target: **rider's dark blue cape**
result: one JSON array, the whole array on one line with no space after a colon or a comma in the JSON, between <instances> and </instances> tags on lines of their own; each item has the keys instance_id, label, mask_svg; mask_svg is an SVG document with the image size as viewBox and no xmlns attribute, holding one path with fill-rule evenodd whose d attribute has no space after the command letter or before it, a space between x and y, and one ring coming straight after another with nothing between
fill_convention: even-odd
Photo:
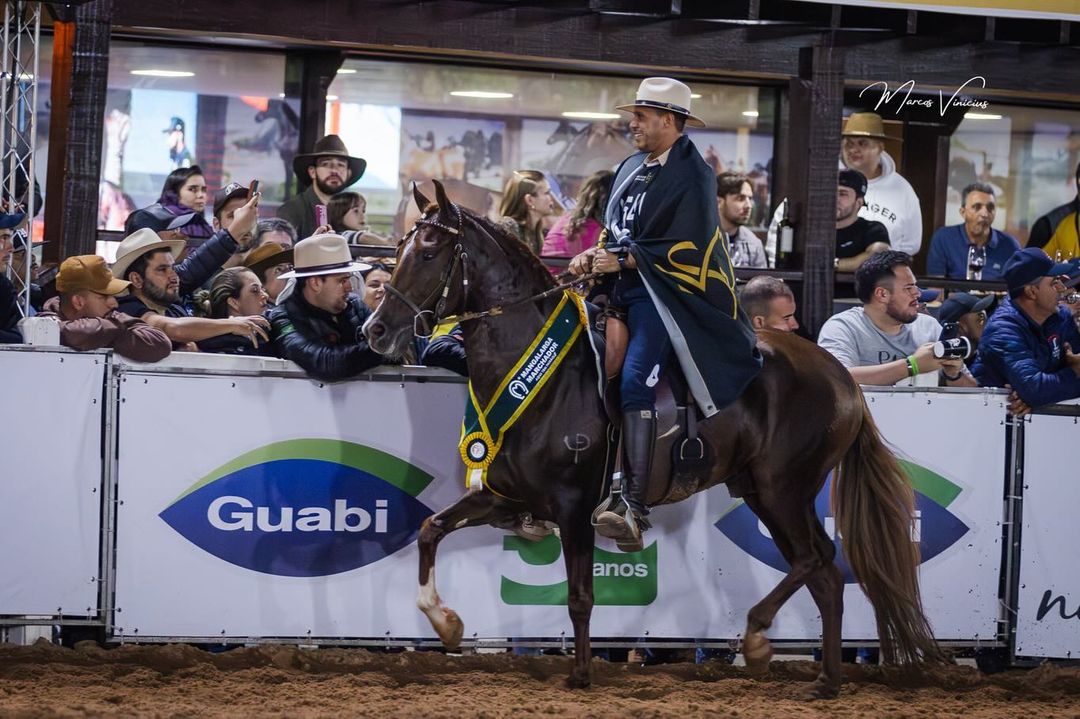
<instances>
[{"instance_id":1,"label":"rider's dark blue cape","mask_svg":"<svg viewBox=\"0 0 1080 719\"><path fill-rule=\"evenodd\" d=\"M643 280L665 324L694 399L704 416L711 416L735 400L760 370L762 358L755 348L755 334L737 299L734 274L720 228L716 199L716 182L712 171L688 137L682 136L672 147L666 163L649 186L631 238L631 249ZM640 169L647 155L641 152L624 160L617 172L612 188L619 188ZM617 193L613 190L607 213L608 227L619 210Z\"/></svg>"}]
</instances>

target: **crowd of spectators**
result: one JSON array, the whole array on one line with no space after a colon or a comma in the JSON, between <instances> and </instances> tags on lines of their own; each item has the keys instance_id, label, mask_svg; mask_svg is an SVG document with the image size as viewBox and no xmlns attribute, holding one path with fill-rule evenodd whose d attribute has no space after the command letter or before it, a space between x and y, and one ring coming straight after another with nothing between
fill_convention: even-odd
<instances>
[{"instance_id":1,"label":"crowd of spectators","mask_svg":"<svg viewBox=\"0 0 1080 719\"><path fill-rule=\"evenodd\" d=\"M318 141L313 152L296 156L293 169L301 192L277 209L277 217L259 219L257 185L229 184L211 195L201 168L189 161L168 175L157 202L131 213L111 267L94 255L67 258L58 270L53 297L45 304L37 284L31 286L32 311L61 323L61 344L78 349L110 348L134 361L157 361L173 350L284 357L293 360L317 380L345 380L386 361L368 348L360 327L382 300L393 264L356 262L357 247L393 243L367 226L365 197L347 189L365 172L365 160L351 155L339 137L331 135ZM879 115L857 112L844 123L836 200L835 270L854 274L854 283L838 284L838 295L853 294L860 303L829 318L816 340L862 383L949 386L1011 386L1025 409L1080 396L1080 337L1077 333L1080 297L1067 289L1080 274L1080 166L1076 172L1077 198L1036 220L1026 247L994 226L997 193L991 185L976 181L962 189L958 223L935 229L925 253L928 277L1003 281L1008 294L920 291L913 255L923 249L920 201L885 149L886 133ZM511 174L502 194L500 225L542 256L569 258L600 241L613 174L606 169L582 179L573 201L560 195L544 172L520 169ZM760 270L740 291L741 305L756 330L798 331L796 296L784 281L768 274L775 261L777 212L763 242L749 227L754 201L750 178L732 171L717 175L717 207L726 249L734 266ZM21 342L16 296L25 290L20 273L7 273L8 265L20 266L28 249L22 214L0 214L0 342ZM427 363L467 374L461 327L442 327L431 340L418 340L403 361ZM965 357L938 356L937 342L961 337L975 350Z\"/></svg>"}]
</instances>

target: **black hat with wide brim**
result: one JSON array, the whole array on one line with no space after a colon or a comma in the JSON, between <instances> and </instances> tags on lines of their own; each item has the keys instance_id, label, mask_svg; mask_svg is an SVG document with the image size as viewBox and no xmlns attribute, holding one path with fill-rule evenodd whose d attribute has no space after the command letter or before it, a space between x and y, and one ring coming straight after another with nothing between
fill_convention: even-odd
<instances>
[{"instance_id":1,"label":"black hat with wide brim","mask_svg":"<svg viewBox=\"0 0 1080 719\"><path fill-rule=\"evenodd\" d=\"M311 179L307 172L307 168L315 164L319 157L338 157L348 162L350 173L345 185L350 185L362 176L366 168L366 160L349 155L348 150L339 136L332 134L319 139L315 144L313 152L296 155L293 161L293 168L301 187L306 187L311 184Z\"/></svg>"}]
</instances>

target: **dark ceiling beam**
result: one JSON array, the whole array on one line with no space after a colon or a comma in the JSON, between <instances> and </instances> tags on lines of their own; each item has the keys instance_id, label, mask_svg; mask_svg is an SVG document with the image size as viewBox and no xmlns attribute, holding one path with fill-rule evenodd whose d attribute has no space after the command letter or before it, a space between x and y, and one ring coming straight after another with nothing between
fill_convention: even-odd
<instances>
[{"instance_id":1,"label":"dark ceiling beam","mask_svg":"<svg viewBox=\"0 0 1080 719\"><path fill-rule=\"evenodd\" d=\"M977 82L971 92L978 96L991 95L995 92L1069 96L1074 103L1080 81L1080 48L1074 46L1052 45L1033 46L1016 43L974 43L957 46L931 38L907 36L902 38L881 39L871 44L849 45L845 56L845 76L852 79L898 83L913 79L918 87L931 86L955 88L976 76L984 76L987 81L986 91Z\"/></svg>"},{"instance_id":2,"label":"dark ceiling beam","mask_svg":"<svg viewBox=\"0 0 1080 719\"><path fill-rule=\"evenodd\" d=\"M163 28L181 32L187 39L256 34L281 41L363 49L377 47L482 53L511 60L522 57L547 58L569 61L610 63L633 72L642 67L680 67L692 71L711 72L722 71L727 75L782 79L797 74L798 48L814 44L822 34L777 26L732 26L692 19L663 20L653 17L568 12L564 10L467 1L414 3L383 0L311 0L303 2L232 3L224 14L219 0L189 0L182 14L166 3L151 3L140 0L116 0L115 23L120 28L140 29Z\"/></svg>"},{"instance_id":3,"label":"dark ceiling beam","mask_svg":"<svg viewBox=\"0 0 1080 719\"><path fill-rule=\"evenodd\" d=\"M824 10L825 29L832 17L828 5L777 0L760 0L761 25L751 20L710 21L691 17L668 19L587 12L586 1L641 7L661 0L581 0L580 11L559 0L541 8L528 3L478 2L474 0L419 2L400 0L271 0L261 3L232 3L225 14L218 0L188 0L183 14L167 3L151 3L144 0L115 0L114 23L122 28L169 29L189 39L256 34L283 45L317 45L339 49L397 48L403 51L475 53L496 62L518 63L522 57L547 59L557 64L606 63L604 70L635 74L647 67L723 74L732 78L785 80L798 74L798 49L819 44L826 35L845 52L845 78L899 84L911 79L920 85L956 87L978 74L987 77L990 91L1073 96L1080 85L1080 48L1070 45L985 41L985 22L956 23L956 16L925 12L917 13L917 35L903 35L899 25L910 26L911 14L890 18L898 23L895 34L842 28L831 32L776 19L782 11L801 9L809 22ZM701 10L698 0L682 0L684 14ZM734 10L750 12L754 3L735 2ZM859 11L845 9L841 18L859 17ZM1059 41L1060 31L1047 36L1049 44Z\"/></svg>"}]
</instances>

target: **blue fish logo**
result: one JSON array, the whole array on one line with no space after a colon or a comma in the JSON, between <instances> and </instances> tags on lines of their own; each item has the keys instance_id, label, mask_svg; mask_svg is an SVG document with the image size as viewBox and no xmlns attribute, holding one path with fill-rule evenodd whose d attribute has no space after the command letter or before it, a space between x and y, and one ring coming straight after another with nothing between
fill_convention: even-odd
<instances>
[{"instance_id":1,"label":"blue fish logo","mask_svg":"<svg viewBox=\"0 0 1080 719\"><path fill-rule=\"evenodd\" d=\"M303 439L275 443L246 453L199 480L159 514L162 520L192 543L220 559L251 570L272 575L296 577L330 576L371 564L413 543L423 520L433 512L415 497L434 479L415 466L371 447L335 440Z\"/></svg>"},{"instance_id":2,"label":"blue fish logo","mask_svg":"<svg viewBox=\"0 0 1080 719\"><path fill-rule=\"evenodd\" d=\"M900 461L915 491L915 530L913 541L919 541L922 562L928 561L954 544L969 531L969 527L947 509L961 492L959 486L929 469L905 460ZM741 549L760 561L777 570L786 573L791 569L769 536L763 533L757 517L744 502L738 502L713 525ZM831 472L815 501L815 512L836 546L836 562L843 575L845 583L856 583L855 579L843 556L829 504L832 476Z\"/></svg>"}]
</instances>

